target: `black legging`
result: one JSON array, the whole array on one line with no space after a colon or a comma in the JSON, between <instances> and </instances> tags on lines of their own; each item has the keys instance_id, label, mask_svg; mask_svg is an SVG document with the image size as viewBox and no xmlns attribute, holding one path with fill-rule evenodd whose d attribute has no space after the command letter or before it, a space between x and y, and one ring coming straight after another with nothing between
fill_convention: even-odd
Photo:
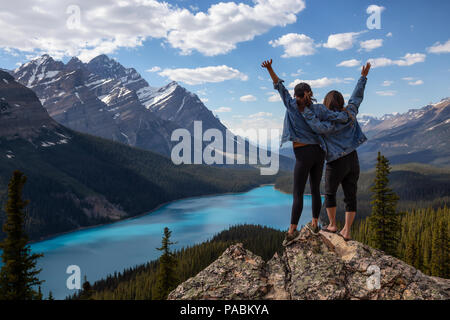
<instances>
[{"instance_id":1,"label":"black legging","mask_svg":"<svg viewBox=\"0 0 450 320\"><path fill-rule=\"evenodd\" d=\"M308 175L310 178L310 186L312 197L312 214L313 218L319 218L321 207L320 183L322 176L325 157L325 152L321 149L319 145L308 145L306 146L294 148L294 150L296 161L294 172L293 204L292 207L291 220L291 224L297 225L299 221L303 208L303 195Z\"/></svg>"}]
</instances>

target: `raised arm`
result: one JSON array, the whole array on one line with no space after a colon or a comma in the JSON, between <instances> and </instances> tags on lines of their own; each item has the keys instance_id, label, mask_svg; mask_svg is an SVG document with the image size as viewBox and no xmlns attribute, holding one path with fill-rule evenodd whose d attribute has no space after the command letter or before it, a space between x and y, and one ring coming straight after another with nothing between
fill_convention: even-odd
<instances>
[{"instance_id":1,"label":"raised arm","mask_svg":"<svg viewBox=\"0 0 450 320\"><path fill-rule=\"evenodd\" d=\"M288 111L295 112L297 111L297 106L296 99L293 98L283 84L284 80L281 79L277 76L272 67L272 59L263 62L261 65L264 68L266 68L270 75L273 82L274 88L278 91L283 102Z\"/></svg>"},{"instance_id":2,"label":"raised arm","mask_svg":"<svg viewBox=\"0 0 450 320\"><path fill-rule=\"evenodd\" d=\"M346 109L354 116L355 118L359 111L359 107L363 100L364 96L364 92L367 81L367 76L371 67L371 63L367 63L366 66L363 66L360 79L359 79L357 84L353 92L351 97L348 102L348 105Z\"/></svg>"},{"instance_id":3,"label":"raised arm","mask_svg":"<svg viewBox=\"0 0 450 320\"><path fill-rule=\"evenodd\" d=\"M274 71L272 67L272 59L264 61L263 62L261 65L263 68L266 68L270 75L274 84L277 83L278 83L279 79L275 72Z\"/></svg>"}]
</instances>

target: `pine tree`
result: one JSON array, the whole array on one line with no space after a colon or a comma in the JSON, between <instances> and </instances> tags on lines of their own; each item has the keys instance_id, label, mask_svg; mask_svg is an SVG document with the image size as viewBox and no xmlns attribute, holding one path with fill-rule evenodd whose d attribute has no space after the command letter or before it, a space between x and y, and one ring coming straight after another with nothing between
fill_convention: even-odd
<instances>
[{"instance_id":1,"label":"pine tree","mask_svg":"<svg viewBox=\"0 0 450 320\"><path fill-rule=\"evenodd\" d=\"M43 295L41 290L41 286L39 286L38 289L38 293L36 298L37 300L41 300L43 299Z\"/></svg>"},{"instance_id":2,"label":"pine tree","mask_svg":"<svg viewBox=\"0 0 450 320\"><path fill-rule=\"evenodd\" d=\"M405 262L406 262L412 266L417 267L416 263L417 261L417 248L415 242L410 240L407 245L405 255Z\"/></svg>"},{"instance_id":3,"label":"pine tree","mask_svg":"<svg viewBox=\"0 0 450 320\"><path fill-rule=\"evenodd\" d=\"M371 204L372 204L372 212L369 218L369 244L373 247L381 250L390 255L397 256L398 251L399 235L400 228L399 217L396 211L396 206L399 198L392 189L388 187L389 181L388 176L390 172L389 160L378 152L376 170L376 174L374 182L374 186L371 187L371 191L373 192Z\"/></svg>"},{"instance_id":4,"label":"pine tree","mask_svg":"<svg viewBox=\"0 0 450 320\"><path fill-rule=\"evenodd\" d=\"M0 300L30 300L39 298L39 293L32 288L38 286L43 282L38 279L38 275L42 269L36 269L37 259L43 256L42 254L32 254L29 246L27 245L28 237L24 230L24 225L25 215L24 210L29 201L22 200L22 194L23 188L26 182L26 177L19 171L14 171L13 175L8 186L8 198L5 209L6 217L3 227L6 237L0 244L0 247L3 251L1 256L3 263L0 273Z\"/></svg>"},{"instance_id":5,"label":"pine tree","mask_svg":"<svg viewBox=\"0 0 450 320\"><path fill-rule=\"evenodd\" d=\"M446 221L442 219L433 231L432 238L432 243L431 268L431 273L433 276L444 277L450 277L449 272L449 244L448 231Z\"/></svg>"},{"instance_id":6,"label":"pine tree","mask_svg":"<svg viewBox=\"0 0 450 320\"><path fill-rule=\"evenodd\" d=\"M159 260L160 264L158 269L156 283L152 291L152 299L157 300L162 300L167 299L168 294L175 288L178 282L176 271L177 263L176 259L174 255L170 250L170 246L176 242L170 242L170 237L172 232L166 227L164 230L164 235L162 239L162 244L161 248L156 249L163 252Z\"/></svg>"},{"instance_id":7,"label":"pine tree","mask_svg":"<svg viewBox=\"0 0 450 320\"><path fill-rule=\"evenodd\" d=\"M82 290L80 294L80 299L85 300L90 300L92 297L92 287L90 283L87 279L86 274L83 279Z\"/></svg>"},{"instance_id":8,"label":"pine tree","mask_svg":"<svg viewBox=\"0 0 450 320\"><path fill-rule=\"evenodd\" d=\"M54 300L54 298L52 292L53 291L49 291L48 301L49 300L51 301Z\"/></svg>"}]
</instances>

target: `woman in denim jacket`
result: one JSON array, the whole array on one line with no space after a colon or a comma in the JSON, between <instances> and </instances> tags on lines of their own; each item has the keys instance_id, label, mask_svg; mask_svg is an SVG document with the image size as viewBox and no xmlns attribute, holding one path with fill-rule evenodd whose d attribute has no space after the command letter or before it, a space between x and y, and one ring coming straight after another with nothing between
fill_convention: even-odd
<instances>
[{"instance_id":1,"label":"woman in denim jacket","mask_svg":"<svg viewBox=\"0 0 450 320\"><path fill-rule=\"evenodd\" d=\"M330 223L328 226L323 228L324 231L337 233L336 214L336 193L340 184L344 192L345 212L345 226L338 234L342 236L346 241L350 240L350 234L351 228L357 209L357 185L360 170L358 156L355 149L367 140L356 120L345 124L337 123L332 126L327 122L323 122L313 108L304 108L302 115L313 131L321 135L325 141L327 152L326 158L327 162L325 178L325 204ZM362 69L361 76L345 109L347 110L353 119L356 119L359 109L359 107L363 100L365 87L368 74L371 66L369 62ZM329 110L336 111L344 110L344 98L340 92L333 90L328 93L324 100L324 104Z\"/></svg>"},{"instance_id":2,"label":"woman in denim jacket","mask_svg":"<svg viewBox=\"0 0 450 320\"><path fill-rule=\"evenodd\" d=\"M321 135L316 133L307 122L305 117L301 115L306 109L311 110L317 117L314 121L318 120L322 128L334 128L337 124L345 125L352 121L349 113L344 110L336 112L330 110L323 105L319 104L312 104L313 98L311 87L305 83L301 83L296 86L294 90L294 98L292 98L289 92L283 84L284 81L277 76L273 70L272 65L272 60L262 62L262 67L267 69L273 81L275 90L278 90L282 100L286 108L281 144L288 141L292 141L296 160L294 172L293 202L291 216L291 222L289 230L286 235L282 245L286 246L297 240L300 234L297 229L298 222L303 209L303 195L308 175L310 179L310 185L312 197L312 209L313 217L312 222L308 223L307 227L315 234L319 233L318 220L321 208L320 182L322 177L324 163L327 150L325 141Z\"/></svg>"}]
</instances>

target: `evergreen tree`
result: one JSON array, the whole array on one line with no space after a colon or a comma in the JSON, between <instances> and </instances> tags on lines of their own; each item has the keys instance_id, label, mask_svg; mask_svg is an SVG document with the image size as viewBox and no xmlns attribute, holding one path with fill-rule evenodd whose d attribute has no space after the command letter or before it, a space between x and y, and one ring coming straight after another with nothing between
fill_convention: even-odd
<instances>
[{"instance_id":1,"label":"evergreen tree","mask_svg":"<svg viewBox=\"0 0 450 320\"><path fill-rule=\"evenodd\" d=\"M406 248L405 257L405 262L415 267L417 267L417 248L415 242L416 241L409 241Z\"/></svg>"},{"instance_id":2,"label":"evergreen tree","mask_svg":"<svg viewBox=\"0 0 450 320\"><path fill-rule=\"evenodd\" d=\"M49 300L51 301L54 300L54 298L52 292L53 291L49 291L48 301Z\"/></svg>"},{"instance_id":3,"label":"evergreen tree","mask_svg":"<svg viewBox=\"0 0 450 320\"><path fill-rule=\"evenodd\" d=\"M177 261L174 255L170 250L170 246L176 242L170 242L171 231L166 226L164 230L164 235L162 239L162 246L156 249L163 252L160 258L160 262L159 269L157 273L156 283L153 290L152 294L152 298L158 300L162 300L166 299L169 293L177 286L178 282L178 278L176 273Z\"/></svg>"},{"instance_id":4,"label":"evergreen tree","mask_svg":"<svg viewBox=\"0 0 450 320\"><path fill-rule=\"evenodd\" d=\"M399 198L392 189L388 187L389 181L388 176L390 172L389 160L378 152L375 180L371 190L373 192L371 204L372 204L372 212L369 218L369 244L373 247L381 250L390 255L397 256L398 252L399 234L400 229L399 216L396 211L396 206Z\"/></svg>"},{"instance_id":5,"label":"evergreen tree","mask_svg":"<svg viewBox=\"0 0 450 320\"><path fill-rule=\"evenodd\" d=\"M82 291L80 295L80 299L84 300L88 300L91 299L92 295L92 287L90 283L87 279L86 275L85 274L84 279L82 286Z\"/></svg>"},{"instance_id":6,"label":"evergreen tree","mask_svg":"<svg viewBox=\"0 0 450 320\"><path fill-rule=\"evenodd\" d=\"M432 243L431 268L431 273L433 276L444 277L450 277L449 270L449 244L448 231L447 224L445 220L440 220L437 226L433 231L432 238Z\"/></svg>"},{"instance_id":7,"label":"evergreen tree","mask_svg":"<svg viewBox=\"0 0 450 320\"><path fill-rule=\"evenodd\" d=\"M42 300L43 299L43 295L41 290L41 286L38 287L38 291L37 298L35 299L39 300Z\"/></svg>"},{"instance_id":8,"label":"evergreen tree","mask_svg":"<svg viewBox=\"0 0 450 320\"><path fill-rule=\"evenodd\" d=\"M25 215L24 210L28 203L22 199L22 194L23 188L26 182L26 178L21 171L14 171L13 175L8 186L8 198L5 209L6 215L6 220L3 226L3 230L7 237L0 243L0 247L3 251L1 256L3 263L0 273L0 300L24 300L39 299L39 292L34 291L33 287L38 286L43 282L38 279L38 275L42 269L36 269L37 259L43 256L42 254L32 254L29 246L27 245L28 237L24 230L24 225Z\"/></svg>"}]
</instances>

